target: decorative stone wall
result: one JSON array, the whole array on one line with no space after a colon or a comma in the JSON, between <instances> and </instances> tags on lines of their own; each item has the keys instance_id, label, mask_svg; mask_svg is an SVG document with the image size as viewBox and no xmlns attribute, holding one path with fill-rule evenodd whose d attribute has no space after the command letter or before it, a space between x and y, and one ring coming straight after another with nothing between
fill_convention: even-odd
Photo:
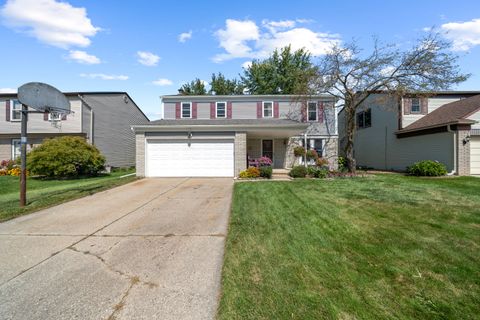
<instances>
[{"instance_id":1,"label":"decorative stone wall","mask_svg":"<svg viewBox=\"0 0 480 320\"><path fill-rule=\"evenodd\" d=\"M140 177L144 177L145 175L145 134L143 133L137 133L135 137L136 157L136 176Z\"/></svg>"},{"instance_id":2,"label":"decorative stone wall","mask_svg":"<svg viewBox=\"0 0 480 320\"><path fill-rule=\"evenodd\" d=\"M457 154L455 155L457 158L457 173L455 174L462 176L466 175L470 175L470 142L466 141L470 134L470 130L457 130Z\"/></svg>"},{"instance_id":3,"label":"decorative stone wall","mask_svg":"<svg viewBox=\"0 0 480 320\"><path fill-rule=\"evenodd\" d=\"M246 169L247 165L247 137L246 132L236 132L235 134L234 151L234 173L236 177L238 176L240 172Z\"/></svg>"}]
</instances>

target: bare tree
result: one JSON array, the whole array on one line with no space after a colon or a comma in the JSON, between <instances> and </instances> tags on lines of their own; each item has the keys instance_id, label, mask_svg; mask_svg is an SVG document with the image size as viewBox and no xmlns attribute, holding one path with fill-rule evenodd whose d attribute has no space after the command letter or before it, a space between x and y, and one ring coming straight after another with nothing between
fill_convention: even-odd
<instances>
[{"instance_id":1,"label":"bare tree","mask_svg":"<svg viewBox=\"0 0 480 320\"><path fill-rule=\"evenodd\" d=\"M383 45L375 38L372 53L366 54L360 49L355 41L339 46L333 47L330 52L321 58L318 64L318 71L311 84L311 88L314 93L327 93L332 95L342 104L338 106L344 108L346 137L345 152L349 172L355 172L356 165L353 153L354 137L356 128L355 117L357 108L372 94L381 90L400 96L409 92L421 92L446 90L468 78L470 74L462 74L457 63L459 57L450 51L451 44L443 39L439 33L432 32L418 40L409 50L402 50L396 45Z\"/></svg>"}]
</instances>

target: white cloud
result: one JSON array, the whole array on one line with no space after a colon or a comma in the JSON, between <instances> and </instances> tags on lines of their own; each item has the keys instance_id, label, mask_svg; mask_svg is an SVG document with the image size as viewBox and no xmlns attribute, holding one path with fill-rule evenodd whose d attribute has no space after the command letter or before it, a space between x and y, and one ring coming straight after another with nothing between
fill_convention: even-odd
<instances>
[{"instance_id":1,"label":"white cloud","mask_svg":"<svg viewBox=\"0 0 480 320\"><path fill-rule=\"evenodd\" d=\"M246 69L250 68L251 64L252 66L252 61L246 61L242 64L242 68Z\"/></svg>"},{"instance_id":2,"label":"white cloud","mask_svg":"<svg viewBox=\"0 0 480 320\"><path fill-rule=\"evenodd\" d=\"M85 47L89 46L91 42L90 37L92 37L101 29L92 25L91 20L88 18L86 9L81 7L74 7L66 2L58 2L54 0L8 0L1 9L0 14L5 25L16 30L24 32L34 37L44 43L66 49L73 46L81 47Z\"/></svg>"},{"instance_id":3,"label":"white cloud","mask_svg":"<svg viewBox=\"0 0 480 320\"><path fill-rule=\"evenodd\" d=\"M316 32L304 27L296 27L297 21L289 20L273 21L263 20L262 23L263 30L259 28L256 23L250 20L237 20L227 19L225 29L218 30L215 34L220 43L220 47L224 49L226 53L220 53L213 57L213 61L218 62L236 58L265 58L275 49L291 45L292 49L297 50L303 48L309 51L312 55L317 56L324 54L334 45L340 43L340 36L335 34Z\"/></svg>"},{"instance_id":4,"label":"white cloud","mask_svg":"<svg viewBox=\"0 0 480 320\"><path fill-rule=\"evenodd\" d=\"M465 51L477 45L480 45L480 18L479 18L464 22L452 22L441 25L441 29L445 32L445 37L453 42L453 50L458 51Z\"/></svg>"},{"instance_id":5,"label":"white cloud","mask_svg":"<svg viewBox=\"0 0 480 320\"><path fill-rule=\"evenodd\" d=\"M72 50L68 52L70 53L67 57L68 59L73 60L79 63L84 64L97 64L101 63L101 60L97 57L93 55L91 55L84 51L76 50Z\"/></svg>"},{"instance_id":6,"label":"white cloud","mask_svg":"<svg viewBox=\"0 0 480 320\"><path fill-rule=\"evenodd\" d=\"M239 21L241 20L226 19L226 28L217 30L215 34L220 43L220 47L225 48L226 53L216 55L213 59L215 62L219 62L234 58L251 57L253 54L253 50L248 44L249 41L255 41L260 39L260 32L256 23L250 20Z\"/></svg>"},{"instance_id":7,"label":"white cloud","mask_svg":"<svg viewBox=\"0 0 480 320\"><path fill-rule=\"evenodd\" d=\"M144 51L137 51L138 61L140 63L143 65L148 66L156 66L158 63L160 59L160 57L159 56L153 53Z\"/></svg>"},{"instance_id":8,"label":"white cloud","mask_svg":"<svg viewBox=\"0 0 480 320\"><path fill-rule=\"evenodd\" d=\"M161 86L169 86L173 84L174 83L170 80L165 78L160 78L152 82L154 85Z\"/></svg>"},{"instance_id":9,"label":"white cloud","mask_svg":"<svg viewBox=\"0 0 480 320\"><path fill-rule=\"evenodd\" d=\"M185 32L180 34L178 37L178 41L182 43L184 43L188 40L192 38L192 35L193 33L191 29L189 32Z\"/></svg>"},{"instance_id":10,"label":"white cloud","mask_svg":"<svg viewBox=\"0 0 480 320\"><path fill-rule=\"evenodd\" d=\"M17 89L15 88L0 88L0 93L16 93L17 91Z\"/></svg>"},{"instance_id":11,"label":"white cloud","mask_svg":"<svg viewBox=\"0 0 480 320\"><path fill-rule=\"evenodd\" d=\"M128 80L129 78L128 76L124 75L112 75L100 73L96 73L84 74L84 73L79 75L82 77L94 79L109 80Z\"/></svg>"}]
</instances>

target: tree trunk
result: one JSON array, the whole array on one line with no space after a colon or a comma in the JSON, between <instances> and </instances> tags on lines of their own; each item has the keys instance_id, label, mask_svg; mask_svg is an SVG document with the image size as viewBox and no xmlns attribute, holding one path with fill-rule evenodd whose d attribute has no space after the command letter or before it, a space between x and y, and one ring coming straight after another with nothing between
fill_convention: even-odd
<instances>
[{"instance_id":1,"label":"tree trunk","mask_svg":"<svg viewBox=\"0 0 480 320\"><path fill-rule=\"evenodd\" d=\"M355 123L355 108L353 108L351 102L346 101L345 110L345 125L346 135L345 153L347 165L347 168L350 173L356 173L356 162L354 156L354 145Z\"/></svg>"}]
</instances>

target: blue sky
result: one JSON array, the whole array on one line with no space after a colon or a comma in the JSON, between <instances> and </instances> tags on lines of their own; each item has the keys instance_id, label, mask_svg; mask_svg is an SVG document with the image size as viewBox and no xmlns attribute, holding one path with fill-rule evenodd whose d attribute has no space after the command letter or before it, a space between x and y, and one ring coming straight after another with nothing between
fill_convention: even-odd
<instances>
[{"instance_id":1,"label":"blue sky","mask_svg":"<svg viewBox=\"0 0 480 320\"><path fill-rule=\"evenodd\" d=\"M151 119L158 118L160 113L160 95L175 94L183 82L198 78L208 80L213 72L221 72L230 77L236 77L242 70L242 65L255 58L264 58L273 48L291 44L295 47L304 46L316 55L321 55L332 44L356 39L367 51L374 35L386 42L394 42L406 46L425 33L424 28L435 26L454 42L456 53L461 56L460 62L462 70L473 74L471 78L456 89L465 90L480 90L480 1L344 1L340 2L306 1L137 1L103 0L98 1L13 0L0 2L0 38L4 47L0 51L1 64L0 91L8 91L30 81L46 82L64 91L127 91Z\"/></svg>"}]
</instances>

